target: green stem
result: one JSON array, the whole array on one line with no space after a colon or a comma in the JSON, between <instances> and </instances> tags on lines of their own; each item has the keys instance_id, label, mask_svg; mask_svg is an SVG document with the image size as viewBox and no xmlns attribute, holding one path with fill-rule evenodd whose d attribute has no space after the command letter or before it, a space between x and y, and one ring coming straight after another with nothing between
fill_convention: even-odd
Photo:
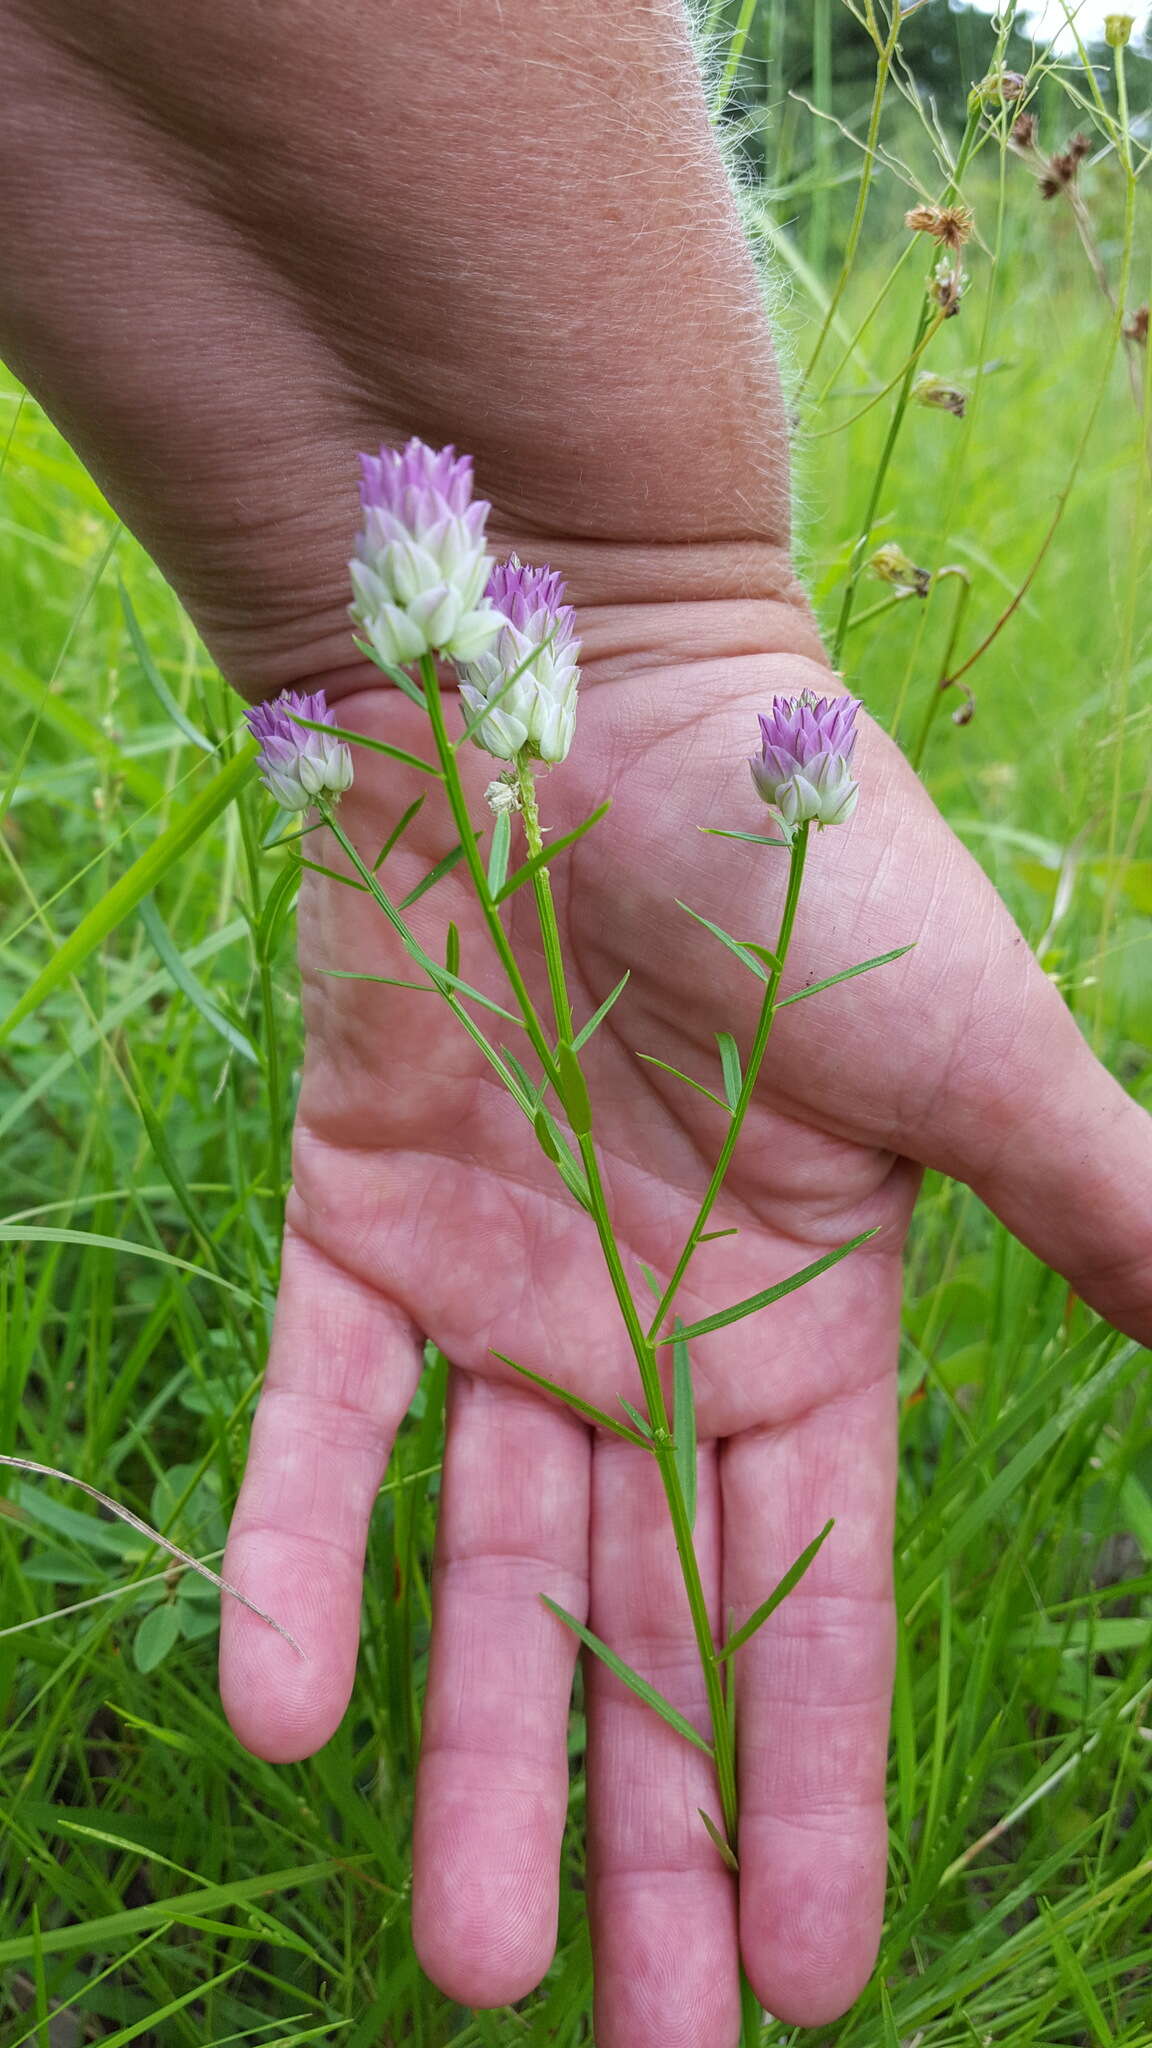
<instances>
[{"instance_id":1,"label":"green stem","mask_svg":"<svg viewBox=\"0 0 1152 2048\"><path fill-rule=\"evenodd\" d=\"M776 1001L791 939L802 881L811 826L807 822L797 828L792 846L788 883L775 952L776 964L770 974L743 1080L726 1136L702 1202L677 1264L665 1289L647 1334L650 1342L656 1336L672 1304L719 1195L755 1089L774 1020Z\"/></svg>"},{"instance_id":2,"label":"green stem","mask_svg":"<svg viewBox=\"0 0 1152 2048\"><path fill-rule=\"evenodd\" d=\"M558 1038L570 1044L573 1036L571 1010L549 871L546 865L534 870L532 881ZM523 751L516 760L517 785L529 854L534 857L544 852L532 766Z\"/></svg>"},{"instance_id":3,"label":"green stem","mask_svg":"<svg viewBox=\"0 0 1152 2048\"><path fill-rule=\"evenodd\" d=\"M563 1100L563 1093L555 1058L527 989L516 957L488 888L487 875L480 856L459 773L456 751L447 733L440 685L433 657L424 656L420 665L426 700L447 797L476 894L495 949L520 1008L527 1035L550 1083Z\"/></svg>"}]
</instances>

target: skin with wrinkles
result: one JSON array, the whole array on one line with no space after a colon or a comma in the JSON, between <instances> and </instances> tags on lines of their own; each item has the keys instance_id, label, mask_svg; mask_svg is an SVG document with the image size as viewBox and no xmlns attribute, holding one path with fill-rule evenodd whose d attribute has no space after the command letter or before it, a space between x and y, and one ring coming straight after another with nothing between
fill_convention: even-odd
<instances>
[{"instance_id":1,"label":"skin with wrinkles","mask_svg":"<svg viewBox=\"0 0 1152 2048\"><path fill-rule=\"evenodd\" d=\"M788 562L786 438L757 282L713 146L678 0L483 0L453 11L331 0L151 7L142 0L0 0L7 98L0 138L1 349L65 430L178 589L228 676L253 698L324 687L344 723L420 750L420 716L357 659L348 634L345 563L356 527L356 450L418 436L474 454L495 550L556 567L576 608L586 671L575 744L540 789L547 823L561 832L610 795L611 816L554 870L580 1017L630 968L629 990L588 1050L609 1194L629 1253L666 1271L719 1141L715 1110L633 1056L638 1049L705 1076L716 1029L750 1030L752 981L672 900L771 938L786 856L705 837L696 826L763 827L746 763L773 695L836 691ZM906 959L784 1012L715 1223L741 1229L697 1254L684 1301L694 1315L761 1288L866 1226L880 1235L810 1288L696 1346L701 1425L699 1534L716 1620L749 1611L831 1514L837 1526L806 1580L740 1656L741 1905L695 1814L716 1804L704 1761L595 1666L588 1672L590 1884L600 2048L730 2048L736 2034L736 1938L759 1995L783 2021L832 2020L871 1969L882 1905L899 1252L923 1162L962 1176L1097 1308L1148 1341L1152 1159L1147 1120L1096 1063L996 897L886 738L861 717L856 816L812 844L790 967L796 986L915 939ZM436 999L326 978L329 966L394 972L395 942L364 897L310 876L300 912L308 1045L276 1332L225 1571L305 1644L307 1661L231 1603L224 1614L223 1695L240 1738L272 1759L303 1756L337 1725L352 1681L366 1522L429 1332L454 1361L415 1849L414 1938L431 1975L464 2004L506 2003L540 1979L554 1942L573 1641L538 1600L548 1591L699 1719L699 1672L650 1463L508 1381L491 1344L608 1406L635 1389L590 1231ZM415 792L394 765L361 755L341 820L370 858ZM501 993L453 874L415 908L421 934L460 919L465 974ZM452 844L448 819L430 802L389 867L400 895ZM542 994L527 905L508 909ZM492 764L467 749L475 817Z\"/></svg>"}]
</instances>

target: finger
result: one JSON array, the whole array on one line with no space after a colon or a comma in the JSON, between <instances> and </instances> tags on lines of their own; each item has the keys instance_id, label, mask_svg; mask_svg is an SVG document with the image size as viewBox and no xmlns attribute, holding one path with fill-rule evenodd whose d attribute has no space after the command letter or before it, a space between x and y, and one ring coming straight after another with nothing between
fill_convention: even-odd
<instances>
[{"instance_id":1,"label":"finger","mask_svg":"<svg viewBox=\"0 0 1152 2048\"><path fill-rule=\"evenodd\" d=\"M569 1412L525 1393L460 1375L453 1385L435 1569L434 1630L418 1783L414 1862L413 1934L423 1967L448 1995L474 2008L513 2003L535 1987L547 1969L555 1949L560 1855L568 1798L567 1724L577 1640L541 1601L545 1593L582 1620L587 1606L588 1432Z\"/></svg>"},{"instance_id":2,"label":"finger","mask_svg":"<svg viewBox=\"0 0 1152 2048\"><path fill-rule=\"evenodd\" d=\"M723 1457L726 1611L737 1626L757 1607L830 1517L836 1524L807 1575L738 1655L738 1747L740 1786L741 1940L746 1970L762 2002L779 2019L798 2026L824 2025L845 2011L869 1977L881 1932L886 1864L885 1763L894 1645L891 1562L896 1443L894 1376L886 1370L871 1384L783 1426L730 1440Z\"/></svg>"},{"instance_id":3,"label":"finger","mask_svg":"<svg viewBox=\"0 0 1152 2048\"><path fill-rule=\"evenodd\" d=\"M709 1759L665 1724L592 1655L584 1659L589 1728L588 1776L591 1873L591 1921L597 1967L596 2038L601 2048L731 2048L739 2033L735 1889L698 1815L702 1807L719 1826L722 1812ZM705 1734L709 1727L703 1680L659 1473L651 1455L614 1440L596 1439L593 1463L592 1626L619 1656L646 1678ZM719 1591L719 1501L715 1450L700 1450L696 1540L706 1592L714 1609Z\"/></svg>"},{"instance_id":4,"label":"finger","mask_svg":"<svg viewBox=\"0 0 1152 2048\"><path fill-rule=\"evenodd\" d=\"M266 1380L253 1425L248 1461L224 1559L224 1575L297 1638L304 1656L235 1601L223 1602L220 1686L226 1713L239 1739L258 1754L277 1762L299 1759L323 1745L338 1725L350 1696L357 1654L364 1553L369 1520L396 1433L419 1379L422 1352L410 1322L392 1303L333 1264L324 1254L290 1230L285 1237L282 1274Z\"/></svg>"}]
</instances>

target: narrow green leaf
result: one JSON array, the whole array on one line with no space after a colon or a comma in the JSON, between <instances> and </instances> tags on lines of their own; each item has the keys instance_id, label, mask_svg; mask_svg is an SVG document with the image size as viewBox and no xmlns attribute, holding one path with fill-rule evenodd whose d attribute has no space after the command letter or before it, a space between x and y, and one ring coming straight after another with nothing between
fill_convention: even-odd
<instances>
[{"instance_id":1,"label":"narrow green leaf","mask_svg":"<svg viewBox=\"0 0 1152 2048\"><path fill-rule=\"evenodd\" d=\"M564 1107L573 1133L577 1138L588 1135L592 1126L592 1111L586 1083L576 1054L571 1044L561 1041L556 1048L557 1069Z\"/></svg>"},{"instance_id":2,"label":"narrow green leaf","mask_svg":"<svg viewBox=\"0 0 1152 2048\"><path fill-rule=\"evenodd\" d=\"M333 1878L346 1878L348 1866L364 1859L345 1856L218 1885L204 1886L101 1917L46 1930L38 1937L31 1925L17 1935L0 1942L0 1968L25 1959L35 1951L37 1940L45 1953L66 1953L78 1950L99 1954L107 1944L118 1942L144 1928L169 1923L186 1924L192 1914L200 1915ZM243 1922L228 1932L239 1938L250 1939L250 1930Z\"/></svg>"},{"instance_id":3,"label":"narrow green leaf","mask_svg":"<svg viewBox=\"0 0 1152 2048\"><path fill-rule=\"evenodd\" d=\"M613 1674L681 1736L709 1756L713 1755L712 1747L671 1703L613 1652L602 1640L546 1595L540 1595L544 1603Z\"/></svg>"},{"instance_id":4,"label":"narrow green leaf","mask_svg":"<svg viewBox=\"0 0 1152 2048\"><path fill-rule=\"evenodd\" d=\"M860 1246L878 1234L878 1227L859 1234L844 1245L824 1255L785 1280L728 1308L687 1327L680 1333L686 1341L711 1333L756 1312L813 1280L837 1264ZM656 1341L663 1345L676 1341L672 1337L663 1337Z\"/></svg>"},{"instance_id":5,"label":"narrow green leaf","mask_svg":"<svg viewBox=\"0 0 1152 2048\"><path fill-rule=\"evenodd\" d=\"M830 1519L819 1534L805 1549L785 1573L772 1591L741 1627L733 1633L718 1654L719 1661L730 1657L750 1639L803 1578L835 1525L834 1520Z\"/></svg>"},{"instance_id":6,"label":"narrow green leaf","mask_svg":"<svg viewBox=\"0 0 1152 2048\"><path fill-rule=\"evenodd\" d=\"M527 1098L538 1104L542 1101L546 1088L546 1083L537 1083L520 1060L505 1047L501 1047L501 1052L514 1072L522 1087Z\"/></svg>"},{"instance_id":7,"label":"narrow green leaf","mask_svg":"<svg viewBox=\"0 0 1152 2048\"><path fill-rule=\"evenodd\" d=\"M522 1022L519 1018L460 978L455 972L434 962L427 961L428 972L435 978L431 985L408 982L392 977L351 970L319 969L329 978L345 979L413 989L429 992L445 992L438 984L448 984L452 991L476 1001L489 1010L516 1024Z\"/></svg>"},{"instance_id":8,"label":"narrow green leaf","mask_svg":"<svg viewBox=\"0 0 1152 2048\"><path fill-rule=\"evenodd\" d=\"M409 909L459 864L465 856L465 847L459 842L429 870L421 880L401 901L398 907L401 911Z\"/></svg>"},{"instance_id":9,"label":"narrow green leaf","mask_svg":"<svg viewBox=\"0 0 1152 2048\"><path fill-rule=\"evenodd\" d=\"M530 858L505 881L495 898L498 903L506 900L536 874L568 849L599 823L611 808L611 800L607 800L598 809L575 828Z\"/></svg>"},{"instance_id":10,"label":"narrow green leaf","mask_svg":"<svg viewBox=\"0 0 1152 2048\"><path fill-rule=\"evenodd\" d=\"M727 1867L735 1874L739 1874L739 1863L735 1853L721 1831L703 1808L697 1808L698 1813L711 1840Z\"/></svg>"},{"instance_id":11,"label":"narrow green leaf","mask_svg":"<svg viewBox=\"0 0 1152 2048\"><path fill-rule=\"evenodd\" d=\"M369 643L354 636L354 644L393 684L422 709L427 710L427 701L422 687L404 671L383 660Z\"/></svg>"},{"instance_id":12,"label":"narrow green leaf","mask_svg":"<svg viewBox=\"0 0 1152 2048\"><path fill-rule=\"evenodd\" d=\"M673 1344L673 1433L676 1465L691 1527L695 1525L697 1498L697 1431L690 1356L681 1319L677 1318L674 1325Z\"/></svg>"},{"instance_id":13,"label":"narrow green leaf","mask_svg":"<svg viewBox=\"0 0 1152 2048\"><path fill-rule=\"evenodd\" d=\"M626 971L613 990L575 1037L572 1048L577 1052L581 1050L607 1015L624 989L630 977L630 971Z\"/></svg>"},{"instance_id":14,"label":"narrow green leaf","mask_svg":"<svg viewBox=\"0 0 1152 2048\"><path fill-rule=\"evenodd\" d=\"M640 1052L637 1057L646 1063L654 1066L680 1080L730 1115L729 1104L704 1085L665 1062Z\"/></svg>"},{"instance_id":15,"label":"narrow green leaf","mask_svg":"<svg viewBox=\"0 0 1152 2048\"><path fill-rule=\"evenodd\" d=\"M769 948L757 942L746 941L746 949L751 953L773 972L780 972L781 963L777 955Z\"/></svg>"},{"instance_id":16,"label":"narrow green leaf","mask_svg":"<svg viewBox=\"0 0 1152 2048\"><path fill-rule=\"evenodd\" d=\"M650 1265L641 1260L639 1262L641 1272L655 1301L659 1303L663 1298L663 1288L654 1271Z\"/></svg>"},{"instance_id":17,"label":"narrow green leaf","mask_svg":"<svg viewBox=\"0 0 1152 2048\"><path fill-rule=\"evenodd\" d=\"M445 945L445 966L448 974L457 980L460 961L461 945L459 929L455 922L450 921L447 929Z\"/></svg>"},{"instance_id":18,"label":"narrow green leaf","mask_svg":"<svg viewBox=\"0 0 1152 2048\"><path fill-rule=\"evenodd\" d=\"M418 770L438 780L442 779L439 768L417 756L386 743L338 726L306 719L294 712L290 712L293 721L305 730L317 732L382 754L404 765Z\"/></svg>"},{"instance_id":19,"label":"narrow green leaf","mask_svg":"<svg viewBox=\"0 0 1152 2048\"><path fill-rule=\"evenodd\" d=\"M711 920L692 910L689 906L677 899L678 906L721 941L730 952L761 981L767 983L770 975L762 963L749 948Z\"/></svg>"},{"instance_id":20,"label":"narrow green leaf","mask_svg":"<svg viewBox=\"0 0 1152 2048\"><path fill-rule=\"evenodd\" d=\"M652 1437L652 1431L650 1425L635 1406L619 1394L617 1397L622 1407L636 1426L646 1444L650 1444Z\"/></svg>"},{"instance_id":21,"label":"narrow green leaf","mask_svg":"<svg viewBox=\"0 0 1152 2048\"><path fill-rule=\"evenodd\" d=\"M917 942L912 942L853 967L838 974L803 988L784 998L774 1006L778 1010L870 971L875 968L895 961L913 950Z\"/></svg>"},{"instance_id":22,"label":"narrow green leaf","mask_svg":"<svg viewBox=\"0 0 1152 2048\"><path fill-rule=\"evenodd\" d=\"M207 754L215 753L214 744L191 721L173 696L158 669L147 646L131 600L123 583L118 581L117 588L129 637L143 674L167 715L188 740Z\"/></svg>"},{"instance_id":23,"label":"narrow green leaf","mask_svg":"<svg viewBox=\"0 0 1152 2048\"><path fill-rule=\"evenodd\" d=\"M176 986L208 1024L231 1048L249 1063L258 1067L262 1064L259 1054L249 1038L219 1009L185 961L158 912L153 898L147 896L138 907L141 920L156 951Z\"/></svg>"},{"instance_id":24,"label":"narrow green leaf","mask_svg":"<svg viewBox=\"0 0 1152 2048\"><path fill-rule=\"evenodd\" d=\"M617 1420L551 1380L523 1366L504 1354L493 1350L493 1354L518 1374L565 1403L586 1420L643 1448L647 1448L643 1438L627 1428Z\"/></svg>"},{"instance_id":25,"label":"narrow green leaf","mask_svg":"<svg viewBox=\"0 0 1152 2048\"><path fill-rule=\"evenodd\" d=\"M537 1109L533 1122L537 1138L542 1150L551 1162L558 1164L560 1156L558 1146L551 1127L554 1122L542 1106Z\"/></svg>"},{"instance_id":26,"label":"narrow green leaf","mask_svg":"<svg viewBox=\"0 0 1152 2048\"><path fill-rule=\"evenodd\" d=\"M373 875L378 873L397 843L422 808L426 800L425 794L421 794L409 805L389 834L372 866Z\"/></svg>"},{"instance_id":27,"label":"narrow green leaf","mask_svg":"<svg viewBox=\"0 0 1152 2048\"><path fill-rule=\"evenodd\" d=\"M698 827L700 831L712 836L790 850L788 842L782 839L753 833L718 828Z\"/></svg>"},{"instance_id":28,"label":"narrow green leaf","mask_svg":"<svg viewBox=\"0 0 1152 2048\"><path fill-rule=\"evenodd\" d=\"M314 861L301 855L301 867L319 874L346 887L365 893L370 893L365 883L357 878L343 874L328 866Z\"/></svg>"},{"instance_id":29,"label":"narrow green leaf","mask_svg":"<svg viewBox=\"0 0 1152 2048\"><path fill-rule=\"evenodd\" d=\"M734 1037L727 1033L719 1033L717 1039L721 1061L725 1093L729 1108L735 1112L742 1084L742 1071L739 1051Z\"/></svg>"},{"instance_id":30,"label":"narrow green leaf","mask_svg":"<svg viewBox=\"0 0 1152 2048\"><path fill-rule=\"evenodd\" d=\"M739 1235L739 1229L735 1225L725 1228L707 1232L701 1234L697 1241L701 1244L727 1237Z\"/></svg>"},{"instance_id":31,"label":"narrow green leaf","mask_svg":"<svg viewBox=\"0 0 1152 2048\"><path fill-rule=\"evenodd\" d=\"M112 1236L64 1228L0 1222L0 1242L47 1242L72 1244L92 1249L104 1249L143 1258L180 1270L233 1294L253 1308L262 1307L257 1297L220 1274L192 1263L156 1246Z\"/></svg>"},{"instance_id":32,"label":"narrow green leaf","mask_svg":"<svg viewBox=\"0 0 1152 2048\"><path fill-rule=\"evenodd\" d=\"M493 826L487 873L488 894L497 900L506 878L511 844L511 815L507 810L497 813Z\"/></svg>"},{"instance_id":33,"label":"narrow green leaf","mask_svg":"<svg viewBox=\"0 0 1152 2048\"><path fill-rule=\"evenodd\" d=\"M256 950L262 960L271 960L277 948L283 924L294 907L300 881L299 865L295 857L286 862L268 890L255 933Z\"/></svg>"},{"instance_id":34,"label":"narrow green leaf","mask_svg":"<svg viewBox=\"0 0 1152 2048\"><path fill-rule=\"evenodd\" d=\"M154 890L163 876L183 858L251 779L257 752L256 742L248 742L174 818L170 824L79 922L0 1024L0 1040L74 974L93 951Z\"/></svg>"},{"instance_id":35,"label":"narrow green leaf","mask_svg":"<svg viewBox=\"0 0 1152 2048\"><path fill-rule=\"evenodd\" d=\"M582 1166L572 1155L563 1132L556 1120L540 1101L538 1092L533 1089L531 1115L539 1138L541 1126L546 1129L552 1149L545 1144L544 1149L557 1168L569 1190L586 1210L590 1207L590 1192Z\"/></svg>"}]
</instances>

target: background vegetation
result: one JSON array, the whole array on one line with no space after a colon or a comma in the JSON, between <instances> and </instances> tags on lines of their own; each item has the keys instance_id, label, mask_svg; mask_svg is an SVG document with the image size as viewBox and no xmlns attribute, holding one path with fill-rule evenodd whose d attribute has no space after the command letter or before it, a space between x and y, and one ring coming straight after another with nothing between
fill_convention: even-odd
<instances>
[{"instance_id":1,"label":"background vegetation","mask_svg":"<svg viewBox=\"0 0 1152 2048\"><path fill-rule=\"evenodd\" d=\"M734 0L710 22L710 79L750 225L770 258L796 417L799 520L812 591L846 672L921 763L937 799L1001 888L1098 1050L1137 1095L1152 1100L1148 350L1137 338L1152 262L1140 173L1149 141L1147 63L1127 51L1127 114L1112 49L1056 57L974 11L928 0L894 36L879 8ZM298 1051L288 855L260 853L266 807L251 786L215 816L201 794L234 745L236 709L166 589L34 404L8 383L0 393L0 684L9 763L2 790L0 1013L20 1009L0 1048L0 1451L61 1467L122 1500L203 1557L216 1556L237 1485L275 1285L282 1157ZM1100 1326L961 1190L931 1181L917 1216L905 1316L899 1570L902 1639L893 1746L891 1915L880 1969L852 2016L815 2043L1145 2048L1152 2039L1152 1638L1152 1444L1144 1357ZM372 1529L360 1685L340 1735L311 1763L274 1770L239 1752L214 1693L215 1595L70 1488L14 1473L1 1504L0 1752L6 1841L0 1937L0 2037L7 2045L260 2043L575 2044L589 2041L589 1960L582 1918L581 1717L572 1717L572 1822L559 1955L545 1987L516 2013L468 2014L422 1979L407 1934L410 1796L427 1637L443 1377L431 1362ZM958 154L974 224L959 315L937 323L925 290L938 250L902 220L907 207L948 198ZM1042 163L1009 142L1026 109L1046 158L1082 129L1091 144L1071 186L1041 197ZM894 544L923 575L909 592L868 565ZM963 418L915 397L922 372L964 392ZM1006 68L1028 77L1026 98L968 89Z\"/></svg>"}]
</instances>

